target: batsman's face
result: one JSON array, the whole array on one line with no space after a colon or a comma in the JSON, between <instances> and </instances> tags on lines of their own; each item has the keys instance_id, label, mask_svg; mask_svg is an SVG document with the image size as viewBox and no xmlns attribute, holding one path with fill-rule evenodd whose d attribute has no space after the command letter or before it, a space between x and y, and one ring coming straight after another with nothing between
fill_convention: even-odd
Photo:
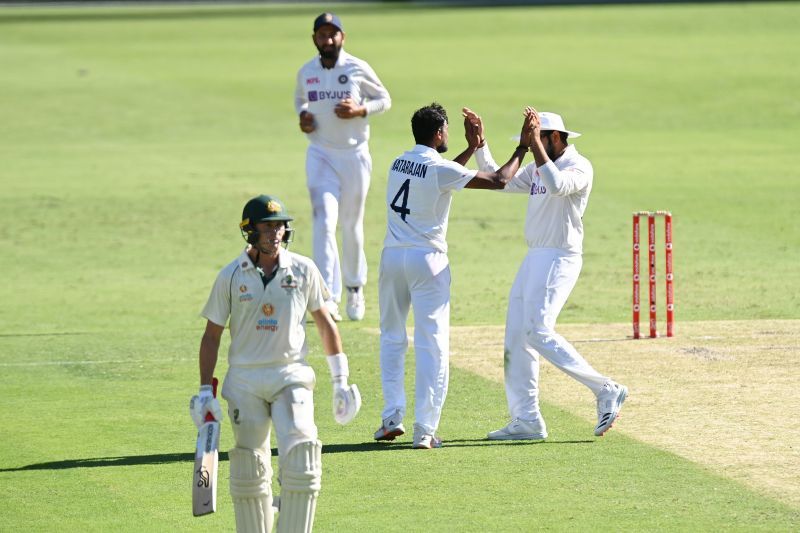
<instances>
[{"instance_id":1,"label":"batsman's face","mask_svg":"<svg viewBox=\"0 0 800 533\"><path fill-rule=\"evenodd\" d=\"M282 240L285 234L285 223L282 221L268 221L258 223L254 226L259 233L259 238L256 244L260 252L272 256L276 256L280 251Z\"/></svg>"},{"instance_id":2,"label":"batsman's face","mask_svg":"<svg viewBox=\"0 0 800 533\"><path fill-rule=\"evenodd\" d=\"M343 32L334 26L326 24L320 27L313 35L313 41L322 58L332 60L337 60L343 44L344 40L344 36Z\"/></svg>"}]
</instances>

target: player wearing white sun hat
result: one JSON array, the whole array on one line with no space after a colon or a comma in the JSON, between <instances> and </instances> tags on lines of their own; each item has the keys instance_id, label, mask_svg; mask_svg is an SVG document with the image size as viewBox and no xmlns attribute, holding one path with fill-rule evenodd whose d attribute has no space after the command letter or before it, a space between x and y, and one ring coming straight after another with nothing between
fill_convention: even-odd
<instances>
[{"instance_id":1,"label":"player wearing white sun hat","mask_svg":"<svg viewBox=\"0 0 800 533\"><path fill-rule=\"evenodd\" d=\"M596 396L598 421L594 431L597 436L603 435L613 424L627 396L627 388L596 371L573 346L555 331L556 320L577 281L582 265L583 217L592 187L594 167L567 140L581 135L567 129L560 114L546 112L538 113L531 108L535 118L530 147L536 161L521 168L503 190L528 195L525 235L529 249L513 283L509 297L504 345L505 385L511 422L506 426L487 435L491 440L545 439L548 431L539 409L539 355L543 356L558 368L589 388ZM474 155L482 171L499 168L492 158L487 144L483 143ZM469 110L466 118L483 134L483 125L480 116Z\"/></svg>"}]
</instances>

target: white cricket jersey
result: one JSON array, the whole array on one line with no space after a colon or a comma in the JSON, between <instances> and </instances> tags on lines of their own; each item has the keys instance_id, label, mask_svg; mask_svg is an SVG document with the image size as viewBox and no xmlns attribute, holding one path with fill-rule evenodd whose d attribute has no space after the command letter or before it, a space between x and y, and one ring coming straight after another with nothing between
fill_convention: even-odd
<instances>
[{"instance_id":1,"label":"white cricket jersey","mask_svg":"<svg viewBox=\"0 0 800 533\"><path fill-rule=\"evenodd\" d=\"M579 154L573 144L569 145L561 156L554 162L549 162L537 169L535 162L522 167L502 191L529 194L525 228L525 237L530 248L556 248L575 253L582 254L583 230L582 217L587 205L592 186L593 176L593 169L589 160ZM487 144L475 152L476 160L481 170L496 171L499 167L492 157Z\"/></svg>"},{"instance_id":2,"label":"white cricket jersey","mask_svg":"<svg viewBox=\"0 0 800 533\"><path fill-rule=\"evenodd\" d=\"M388 175L387 192L387 231L383 247L417 247L431 249L447 253L446 236L450 206L453 192L462 189L478 173L452 161L444 159L435 149L417 144L413 149L404 153L393 162Z\"/></svg>"},{"instance_id":3,"label":"white cricket jersey","mask_svg":"<svg viewBox=\"0 0 800 533\"><path fill-rule=\"evenodd\" d=\"M327 70L323 67L319 56L312 59L298 71L295 95L295 108L298 115L305 110L314 115L316 129L307 135L311 142L326 148L342 149L355 147L369 140L368 116L386 111L391 107L390 95L368 63L341 50L337 61L333 68ZM367 117L357 117L349 119L342 119L336 116L334 109L339 102L346 98L352 98L356 103L367 106Z\"/></svg>"},{"instance_id":4,"label":"white cricket jersey","mask_svg":"<svg viewBox=\"0 0 800 533\"><path fill-rule=\"evenodd\" d=\"M216 324L224 327L230 316L230 329L231 341L228 357L229 367L282 365L303 359L307 352L305 340L305 311L316 311L322 306L328 295L320 274L312 259L284 250L280 251L277 273L265 288L261 278L246 251L220 271L201 315Z\"/></svg>"}]
</instances>

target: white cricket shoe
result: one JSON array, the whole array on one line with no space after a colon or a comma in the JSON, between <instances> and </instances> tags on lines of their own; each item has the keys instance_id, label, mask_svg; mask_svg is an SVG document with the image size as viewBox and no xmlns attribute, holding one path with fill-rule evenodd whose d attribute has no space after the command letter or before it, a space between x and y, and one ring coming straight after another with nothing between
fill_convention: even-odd
<instances>
[{"instance_id":1,"label":"white cricket shoe","mask_svg":"<svg viewBox=\"0 0 800 533\"><path fill-rule=\"evenodd\" d=\"M374 440L379 441L392 441L397 437L402 435L405 433L405 429L402 423L402 418L399 411L396 411L394 415L383 420L382 425L374 434Z\"/></svg>"},{"instance_id":2,"label":"white cricket shoe","mask_svg":"<svg viewBox=\"0 0 800 533\"><path fill-rule=\"evenodd\" d=\"M332 300L326 300L325 304L332 319L336 322L342 322L342 317L339 311L339 307L336 301Z\"/></svg>"},{"instance_id":3,"label":"white cricket shoe","mask_svg":"<svg viewBox=\"0 0 800 533\"><path fill-rule=\"evenodd\" d=\"M597 396L597 408L598 422L594 432L594 436L601 436L612 427L620 411L628 393L627 387L613 382L609 382L604 386L604 390Z\"/></svg>"},{"instance_id":4,"label":"white cricket shoe","mask_svg":"<svg viewBox=\"0 0 800 533\"><path fill-rule=\"evenodd\" d=\"M502 428L488 433L487 438L490 440L542 440L548 437L545 423L541 417L536 420L532 421L517 419L512 420L509 424Z\"/></svg>"},{"instance_id":5,"label":"white cricket shoe","mask_svg":"<svg viewBox=\"0 0 800 533\"><path fill-rule=\"evenodd\" d=\"M365 300L362 287L347 287L347 304L346 309L349 319L355 321L359 321L363 319L365 314Z\"/></svg>"},{"instance_id":6,"label":"white cricket shoe","mask_svg":"<svg viewBox=\"0 0 800 533\"><path fill-rule=\"evenodd\" d=\"M442 440L434 434L427 432L419 426L415 424L412 448L417 449L433 449L442 447Z\"/></svg>"}]
</instances>

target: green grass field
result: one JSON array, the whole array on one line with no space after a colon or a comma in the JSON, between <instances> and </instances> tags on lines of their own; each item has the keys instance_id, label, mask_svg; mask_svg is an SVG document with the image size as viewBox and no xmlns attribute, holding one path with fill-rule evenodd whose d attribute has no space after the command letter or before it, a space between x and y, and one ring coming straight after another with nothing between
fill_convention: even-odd
<instances>
[{"instance_id":1,"label":"green grass field","mask_svg":"<svg viewBox=\"0 0 800 533\"><path fill-rule=\"evenodd\" d=\"M318 371L317 408L325 469L316 525L318 531L742 530L787 531L800 529L800 510L624 434L622 428L596 440L583 418L543 403L552 438L540 444L495 444L481 439L506 420L503 386L455 368L440 430L447 447L431 453L412 452L407 443L379 447L370 441L382 408L377 357L377 267L384 230L384 178L392 158L412 145L409 122L412 111L436 99L450 110L453 155L461 150L459 108L467 105L482 114L497 159L513 148L524 105L560 112L581 136L576 145L595 165L595 185L586 216L584 273L560 319L564 322L626 322L630 305L630 213L642 209L671 209L674 215L677 323L700 320L800 318L800 201L796 142L800 140L800 4L755 2L742 4L467 9L356 5L337 8L348 31L347 50L371 63L393 95L393 109L373 119L371 149L375 168L367 212L368 310L365 322L341 324L342 335L365 405L358 419L345 429L332 423L328 374L315 336L310 359ZM200 527L233 531L234 517L227 490L227 455L222 458L219 513L195 520L189 509L194 431L186 407L197 386L196 355L204 323L198 315L217 271L242 249L237 223L245 200L261 192L279 195L296 217L295 251L310 254L311 226L304 171L305 142L292 107L295 72L313 53L310 24L323 7L0 9L0 272L0 364L5 388L1 403L6 421L0 442L0 531L186 531ZM524 197L465 190L453 201L448 238L453 275L453 324L478 326L503 324L507 291L524 252ZM226 421L221 449L233 445ZM743 438L736 429L720 438Z\"/></svg>"}]
</instances>

